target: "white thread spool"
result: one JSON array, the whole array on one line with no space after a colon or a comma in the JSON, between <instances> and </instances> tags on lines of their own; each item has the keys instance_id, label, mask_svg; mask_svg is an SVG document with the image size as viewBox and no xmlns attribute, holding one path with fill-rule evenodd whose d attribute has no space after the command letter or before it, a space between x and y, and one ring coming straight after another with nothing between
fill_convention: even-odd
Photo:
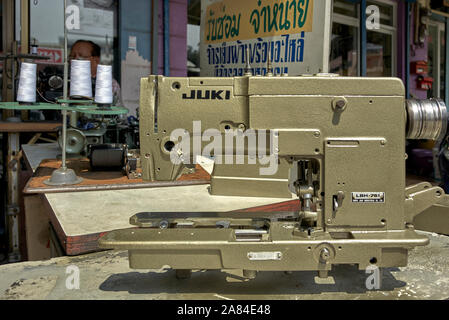
<instances>
[{"instance_id":1,"label":"white thread spool","mask_svg":"<svg viewBox=\"0 0 449 320\"><path fill-rule=\"evenodd\" d=\"M38 55L38 46L36 45L31 45L31 54L36 55Z\"/></svg>"},{"instance_id":2,"label":"white thread spool","mask_svg":"<svg viewBox=\"0 0 449 320\"><path fill-rule=\"evenodd\" d=\"M70 97L76 96L92 98L92 92L91 64L89 60L71 60L71 68L70 91Z\"/></svg>"},{"instance_id":3,"label":"white thread spool","mask_svg":"<svg viewBox=\"0 0 449 320\"><path fill-rule=\"evenodd\" d=\"M17 94L17 101L24 103L36 103L36 93L37 87L36 89L37 75L37 64L23 62L21 65L20 77L19 82L19 86Z\"/></svg>"},{"instance_id":4,"label":"white thread spool","mask_svg":"<svg viewBox=\"0 0 449 320\"><path fill-rule=\"evenodd\" d=\"M111 105L113 102L112 75L112 66L104 65L98 65L97 70L96 82L95 95L95 103L102 104Z\"/></svg>"}]
</instances>

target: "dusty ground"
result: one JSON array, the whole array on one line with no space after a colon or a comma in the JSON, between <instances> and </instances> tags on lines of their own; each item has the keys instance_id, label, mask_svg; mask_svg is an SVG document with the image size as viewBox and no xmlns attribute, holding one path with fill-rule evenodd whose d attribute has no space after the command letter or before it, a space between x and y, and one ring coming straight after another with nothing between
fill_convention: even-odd
<instances>
[{"instance_id":1,"label":"dusty ground","mask_svg":"<svg viewBox=\"0 0 449 320\"><path fill-rule=\"evenodd\" d=\"M239 277L226 272L210 271L196 271L189 280L177 280L174 275L174 271L165 271L139 272L128 268L127 252L104 252L78 257L63 257L44 262L33 262L0 266L0 299L169 299L180 299L184 300L195 299L449 299L449 237L430 234L431 244L426 247L418 247L410 253L408 266L404 268L396 268L384 269L382 288L378 291L368 291L365 286L367 275L352 266L337 266L330 274L334 279L315 281L316 272L296 272L290 275L280 272L261 272L256 279L251 281L244 281ZM67 276L66 271L68 266L77 266L80 271L80 290L67 290L66 285Z\"/></svg>"}]
</instances>

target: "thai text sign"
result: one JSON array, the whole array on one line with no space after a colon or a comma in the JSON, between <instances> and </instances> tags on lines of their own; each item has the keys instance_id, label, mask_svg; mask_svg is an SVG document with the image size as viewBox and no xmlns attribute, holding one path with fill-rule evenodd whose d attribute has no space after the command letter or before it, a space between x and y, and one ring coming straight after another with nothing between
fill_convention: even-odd
<instances>
[{"instance_id":1,"label":"thai text sign","mask_svg":"<svg viewBox=\"0 0 449 320\"><path fill-rule=\"evenodd\" d=\"M330 35L331 0L202 0L201 43L201 76L242 76L248 59L254 75L266 75L268 58L272 61L274 74L286 73L293 74L327 72L328 66Z\"/></svg>"},{"instance_id":2,"label":"thai text sign","mask_svg":"<svg viewBox=\"0 0 449 320\"><path fill-rule=\"evenodd\" d=\"M263 37L312 31L313 11L313 0L280 0L276 1L268 0L244 1L240 0L229 0L215 3L207 7L205 21L206 43L214 43L226 41L254 39L252 38Z\"/></svg>"}]
</instances>

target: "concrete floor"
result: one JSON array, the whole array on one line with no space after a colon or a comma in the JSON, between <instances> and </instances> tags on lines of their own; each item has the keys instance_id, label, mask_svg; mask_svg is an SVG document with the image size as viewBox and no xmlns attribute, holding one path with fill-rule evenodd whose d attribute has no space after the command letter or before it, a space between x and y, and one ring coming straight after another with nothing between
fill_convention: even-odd
<instances>
[{"instance_id":1,"label":"concrete floor","mask_svg":"<svg viewBox=\"0 0 449 320\"><path fill-rule=\"evenodd\" d=\"M315 279L316 272L296 272L289 275L282 272L263 272L253 281L244 281L239 277L226 272L212 271L196 271L189 280L176 280L173 270L165 271L142 272L129 269L126 252L105 252L76 257L63 257L44 262L30 262L0 266L0 300L33 299L148 299L168 299L179 300L202 299L377 299L449 299L449 237L426 233L432 239L428 247L418 247L410 252L408 267L384 269L382 288L378 291L368 291L365 286L367 275L353 266L338 266L329 274L333 277L325 280ZM66 268L73 265L80 269L80 290L70 290L66 289Z\"/></svg>"}]
</instances>

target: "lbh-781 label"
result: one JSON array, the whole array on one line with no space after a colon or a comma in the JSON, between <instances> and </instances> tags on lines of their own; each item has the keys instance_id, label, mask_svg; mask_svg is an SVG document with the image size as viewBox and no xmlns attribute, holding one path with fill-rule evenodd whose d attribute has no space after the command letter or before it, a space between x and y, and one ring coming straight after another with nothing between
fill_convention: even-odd
<instances>
[{"instance_id":1,"label":"lbh-781 label","mask_svg":"<svg viewBox=\"0 0 449 320\"><path fill-rule=\"evenodd\" d=\"M352 195L352 202L357 203L385 203L385 193L383 192L353 192Z\"/></svg>"}]
</instances>

